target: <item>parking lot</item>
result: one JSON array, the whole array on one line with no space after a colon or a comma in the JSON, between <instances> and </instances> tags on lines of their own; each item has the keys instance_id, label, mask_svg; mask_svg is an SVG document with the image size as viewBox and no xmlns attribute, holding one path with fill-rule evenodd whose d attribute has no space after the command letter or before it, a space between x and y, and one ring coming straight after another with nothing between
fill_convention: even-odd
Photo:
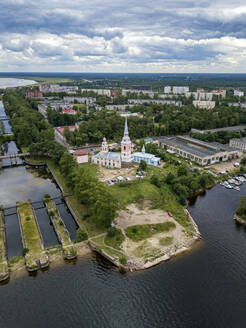
<instances>
[{"instance_id":1,"label":"parking lot","mask_svg":"<svg viewBox=\"0 0 246 328\"><path fill-rule=\"evenodd\" d=\"M110 169L102 167L100 169L99 179L103 182L105 182L109 185L113 185L117 183L125 182L134 180L138 178L140 179L144 177L144 173L142 173L136 174L137 168L137 166L129 168L111 169Z\"/></svg>"}]
</instances>

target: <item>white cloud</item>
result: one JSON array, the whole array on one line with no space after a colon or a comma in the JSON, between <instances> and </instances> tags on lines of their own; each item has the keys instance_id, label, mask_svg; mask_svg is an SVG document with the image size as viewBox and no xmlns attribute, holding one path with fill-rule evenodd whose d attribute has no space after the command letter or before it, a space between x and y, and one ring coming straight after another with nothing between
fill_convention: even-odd
<instances>
[{"instance_id":1,"label":"white cloud","mask_svg":"<svg viewBox=\"0 0 246 328\"><path fill-rule=\"evenodd\" d=\"M188 0L167 0L164 5L162 0L147 1L127 0L123 2L119 0L90 1L80 0L45 0L41 1L27 0L10 0L2 4L0 8L1 19L0 24L0 71L12 70L21 71L107 71L112 72L116 71L159 72L198 72L202 71L215 72L242 72L246 62L246 7L244 1L238 0L233 2L218 0L211 2Z\"/></svg>"}]
</instances>

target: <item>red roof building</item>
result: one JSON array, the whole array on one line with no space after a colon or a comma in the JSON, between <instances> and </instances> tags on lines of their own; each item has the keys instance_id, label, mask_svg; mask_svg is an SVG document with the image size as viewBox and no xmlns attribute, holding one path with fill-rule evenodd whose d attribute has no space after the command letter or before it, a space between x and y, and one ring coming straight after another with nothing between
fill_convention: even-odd
<instances>
[{"instance_id":1,"label":"red roof building","mask_svg":"<svg viewBox=\"0 0 246 328\"><path fill-rule=\"evenodd\" d=\"M87 163L89 158L88 157L88 153L86 151L82 150L76 150L73 155L74 155L75 158L78 164Z\"/></svg>"},{"instance_id":2,"label":"red roof building","mask_svg":"<svg viewBox=\"0 0 246 328\"><path fill-rule=\"evenodd\" d=\"M57 127L57 129L59 132L63 134L65 128L66 128L70 129L68 130L74 132L76 128L76 126L69 126L65 127Z\"/></svg>"},{"instance_id":3,"label":"red roof building","mask_svg":"<svg viewBox=\"0 0 246 328\"><path fill-rule=\"evenodd\" d=\"M71 108L63 108L62 111L63 114L75 115L76 113L76 111Z\"/></svg>"}]
</instances>

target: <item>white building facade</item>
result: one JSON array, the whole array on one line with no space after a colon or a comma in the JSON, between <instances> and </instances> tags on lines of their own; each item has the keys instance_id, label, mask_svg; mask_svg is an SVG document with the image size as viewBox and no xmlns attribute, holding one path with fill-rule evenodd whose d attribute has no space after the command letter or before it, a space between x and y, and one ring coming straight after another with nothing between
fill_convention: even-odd
<instances>
[{"instance_id":1,"label":"white building facade","mask_svg":"<svg viewBox=\"0 0 246 328\"><path fill-rule=\"evenodd\" d=\"M124 135L121 142L121 152L110 152L108 146L108 144L105 137L103 140L101 150L98 154L92 156L92 163L97 165L109 167L107 168L116 168L127 167L131 166L133 161L132 158L131 153L132 145L128 132L127 118L125 121Z\"/></svg>"}]
</instances>

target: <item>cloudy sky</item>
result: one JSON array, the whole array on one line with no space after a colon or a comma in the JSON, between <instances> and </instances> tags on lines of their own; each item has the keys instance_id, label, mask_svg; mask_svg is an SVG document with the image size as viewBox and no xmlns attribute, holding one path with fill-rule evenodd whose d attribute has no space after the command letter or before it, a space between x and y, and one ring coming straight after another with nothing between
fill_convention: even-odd
<instances>
[{"instance_id":1,"label":"cloudy sky","mask_svg":"<svg viewBox=\"0 0 246 328\"><path fill-rule=\"evenodd\" d=\"M193 72L233 72L246 73L246 2L241 0L194 0L82 0L0 0L0 71L5 72L23 71L35 72L168 72L172 73Z\"/></svg>"}]
</instances>

